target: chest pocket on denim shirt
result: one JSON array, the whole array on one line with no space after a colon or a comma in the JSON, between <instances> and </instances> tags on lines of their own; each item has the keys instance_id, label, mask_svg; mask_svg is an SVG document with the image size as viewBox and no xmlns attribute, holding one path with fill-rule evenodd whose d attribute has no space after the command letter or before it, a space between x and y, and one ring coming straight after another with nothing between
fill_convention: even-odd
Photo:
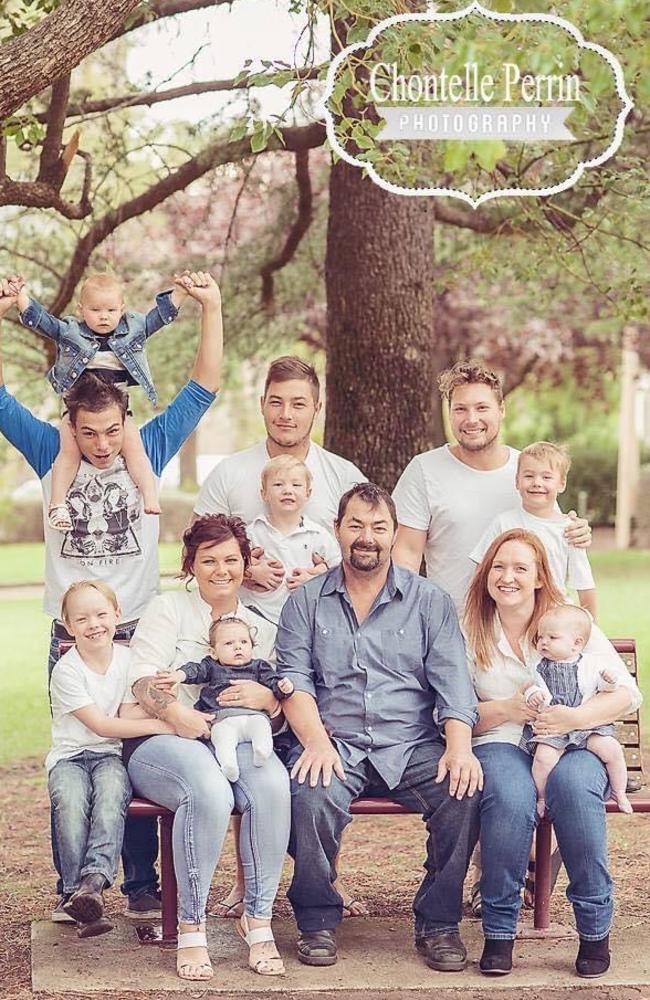
<instances>
[{"instance_id":1,"label":"chest pocket on denim shirt","mask_svg":"<svg viewBox=\"0 0 650 1000\"><path fill-rule=\"evenodd\" d=\"M343 629L332 629L327 624L315 623L312 651L312 662L316 675L317 680L322 679L327 687L333 687L340 682L348 671L353 655L353 649L352 636Z\"/></svg>"},{"instance_id":2,"label":"chest pocket on denim shirt","mask_svg":"<svg viewBox=\"0 0 650 1000\"><path fill-rule=\"evenodd\" d=\"M424 688L428 686L425 675L419 633L407 628L400 627L392 630L382 630L381 635L382 648L381 652L382 660L388 671L402 678L408 677L416 679L420 687Z\"/></svg>"}]
</instances>

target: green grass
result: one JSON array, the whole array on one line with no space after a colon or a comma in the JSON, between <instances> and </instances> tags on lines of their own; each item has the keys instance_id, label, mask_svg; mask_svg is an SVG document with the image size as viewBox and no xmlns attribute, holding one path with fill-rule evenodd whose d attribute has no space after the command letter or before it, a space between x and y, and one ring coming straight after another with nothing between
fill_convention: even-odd
<instances>
[{"instance_id":1,"label":"green grass","mask_svg":"<svg viewBox=\"0 0 650 1000\"><path fill-rule=\"evenodd\" d=\"M35 584L43 581L45 557L43 543L21 543L19 544L0 544L0 586L6 585ZM177 572L180 564L180 543L160 543L159 550L161 572L167 573Z\"/></svg>"},{"instance_id":2,"label":"green grass","mask_svg":"<svg viewBox=\"0 0 650 1000\"><path fill-rule=\"evenodd\" d=\"M0 679L0 764L30 756L44 756L49 744L49 710L47 701L46 662L49 637L49 620L43 615L38 599L4 600L0 604L0 647L3 651ZM598 584L599 602L599 622L607 634L613 637L634 637L637 641L642 674L640 681L646 700L642 710L646 737L650 737L650 617L647 610L650 603L650 554L635 552L598 552L591 556ZM175 569L178 556L178 546L163 546L169 569ZM6 546L12 549L36 549L37 546ZM38 553L29 557L36 560Z\"/></svg>"}]
</instances>

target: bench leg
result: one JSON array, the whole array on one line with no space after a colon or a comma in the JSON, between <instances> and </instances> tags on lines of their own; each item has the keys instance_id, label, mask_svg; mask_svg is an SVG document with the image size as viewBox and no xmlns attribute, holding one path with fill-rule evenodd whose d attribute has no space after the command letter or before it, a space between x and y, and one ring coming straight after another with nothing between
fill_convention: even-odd
<instances>
[{"instance_id":1,"label":"bench leg","mask_svg":"<svg viewBox=\"0 0 650 1000\"><path fill-rule=\"evenodd\" d=\"M172 813L160 817L160 841L161 845L160 860L161 882L162 922L162 947L176 947L177 941L177 924L178 910L177 885L174 868L173 858L172 828L174 817Z\"/></svg>"},{"instance_id":2,"label":"bench leg","mask_svg":"<svg viewBox=\"0 0 650 1000\"><path fill-rule=\"evenodd\" d=\"M539 824L536 834L535 869L534 924L535 930L547 930L550 925L551 866L551 842L552 826L549 820L543 819Z\"/></svg>"}]
</instances>

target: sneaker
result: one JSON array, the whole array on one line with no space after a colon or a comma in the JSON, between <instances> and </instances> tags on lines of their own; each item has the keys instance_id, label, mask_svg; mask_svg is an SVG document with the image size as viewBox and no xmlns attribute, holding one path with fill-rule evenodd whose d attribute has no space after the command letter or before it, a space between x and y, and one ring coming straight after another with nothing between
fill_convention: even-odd
<instances>
[{"instance_id":1,"label":"sneaker","mask_svg":"<svg viewBox=\"0 0 650 1000\"><path fill-rule=\"evenodd\" d=\"M129 896L127 906L124 912L125 917L135 920L143 920L160 919L162 910L160 898L160 892L145 892L143 893Z\"/></svg>"},{"instance_id":2,"label":"sneaker","mask_svg":"<svg viewBox=\"0 0 650 1000\"><path fill-rule=\"evenodd\" d=\"M51 914L51 922L56 923L61 923L76 924L74 918L65 911L63 907L69 897L62 896L53 910Z\"/></svg>"}]
</instances>

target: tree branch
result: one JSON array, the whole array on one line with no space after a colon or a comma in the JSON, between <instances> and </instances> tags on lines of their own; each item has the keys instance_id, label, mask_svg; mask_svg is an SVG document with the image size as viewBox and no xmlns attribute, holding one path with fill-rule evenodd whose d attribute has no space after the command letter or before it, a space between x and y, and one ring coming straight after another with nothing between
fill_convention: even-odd
<instances>
[{"instance_id":1,"label":"tree branch","mask_svg":"<svg viewBox=\"0 0 650 1000\"><path fill-rule=\"evenodd\" d=\"M47 127L41 151L37 181L47 183L60 190L65 176L66 169L62 169L61 154L62 136L66 118L66 109L68 105L70 86L70 72L53 83L49 107L46 115Z\"/></svg>"},{"instance_id":2,"label":"tree branch","mask_svg":"<svg viewBox=\"0 0 650 1000\"><path fill-rule=\"evenodd\" d=\"M313 218L312 201L312 191L309 170L309 151L305 149L296 153L295 160L296 181L298 189L298 214L290 229L283 247L279 254L267 262L261 269L262 287L261 300L263 309L269 314L273 312L274 306L274 273L283 268L293 257L304 235L307 231Z\"/></svg>"},{"instance_id":3,"label":"tree branch","mask_svg":"<svg viewBox=\"0 0 650 1000\"><path fill-rule=\"evenodd\" d=\"M60 284L49 311L58 316L70 302L75 288L94 250L113 232L122 224L153 209L173 194L188 187L193 181L220 165L240 161L251 156L250 136L240 140L228 142L219 141L212 144L140 194L108 212L93 224L86 234L78 242L70 264ZM283 149L297 152L321 146L325 139L325 129L321 124L315 123L304 127L289 127L281 130L282 140L276 135L272 135L264 152Z\"/></svg>"},{"instance_id":4,"label":"tree branch","mask_svg":"<svg viewBox=\"0 0 650 1000\"><path fill-rule=\"evenodd\" d=\"M231 5L234 0L151 0L140 5L145 9L132 15L128 20L125 26L114 33L112 38L117 38L147 24L152 23L164 18L201 9L221 6L226 4Z\"/></svg>"},{"instance_id":5,"label":"tree branch","mask_svg":"<svg viewBox=\"0 0 650 1000\"><path fill-rule=\"evenodd\" d=\"M60 6L29 31L0 45L0 121L14 112L28 100L68 73L88 55L109 40L122 25L126 16L138 5L139 0L80 0L63 0Z\"/></svg>"},{"instance_id":6,"label":"tree branch","mask_svg":"<svg viewBox=\"0 0 650 1000\"><path fill-rule=\"evenodd\" d=\"M0 178L0 205L23 206L29 208L52 208L65 218L75 220L83 219L91 213L92 207L88 197L90 169L90 155L80 153L86 159L86 172L84 180L84 188L81 200L77 203L72 203L62 198L57 188L51 184L37 181L15 181L7 177Z\"/></svg>"},{"instance_id":7,"label":"tree branch","mask_svg":"<svg viewBox=\"0 0 650 1000\"><path fill-rule=\"evenodd\" d=\"M241 89L274 85L286 83L287 73L265 74L263 80L258 77L252 85L245 79L236 78L198 82L160 91L145 91L97 100L84 99L70 103L67 109L67 117L79 116L138 106L148 106L188 96L213 92L226 92ZM317 78L323 67L317 66L306 69L293 71L292 80L311 80ZM35 115L37 120L45 122L48 118L48 112Z\"/></svg>"}]
</instances>

